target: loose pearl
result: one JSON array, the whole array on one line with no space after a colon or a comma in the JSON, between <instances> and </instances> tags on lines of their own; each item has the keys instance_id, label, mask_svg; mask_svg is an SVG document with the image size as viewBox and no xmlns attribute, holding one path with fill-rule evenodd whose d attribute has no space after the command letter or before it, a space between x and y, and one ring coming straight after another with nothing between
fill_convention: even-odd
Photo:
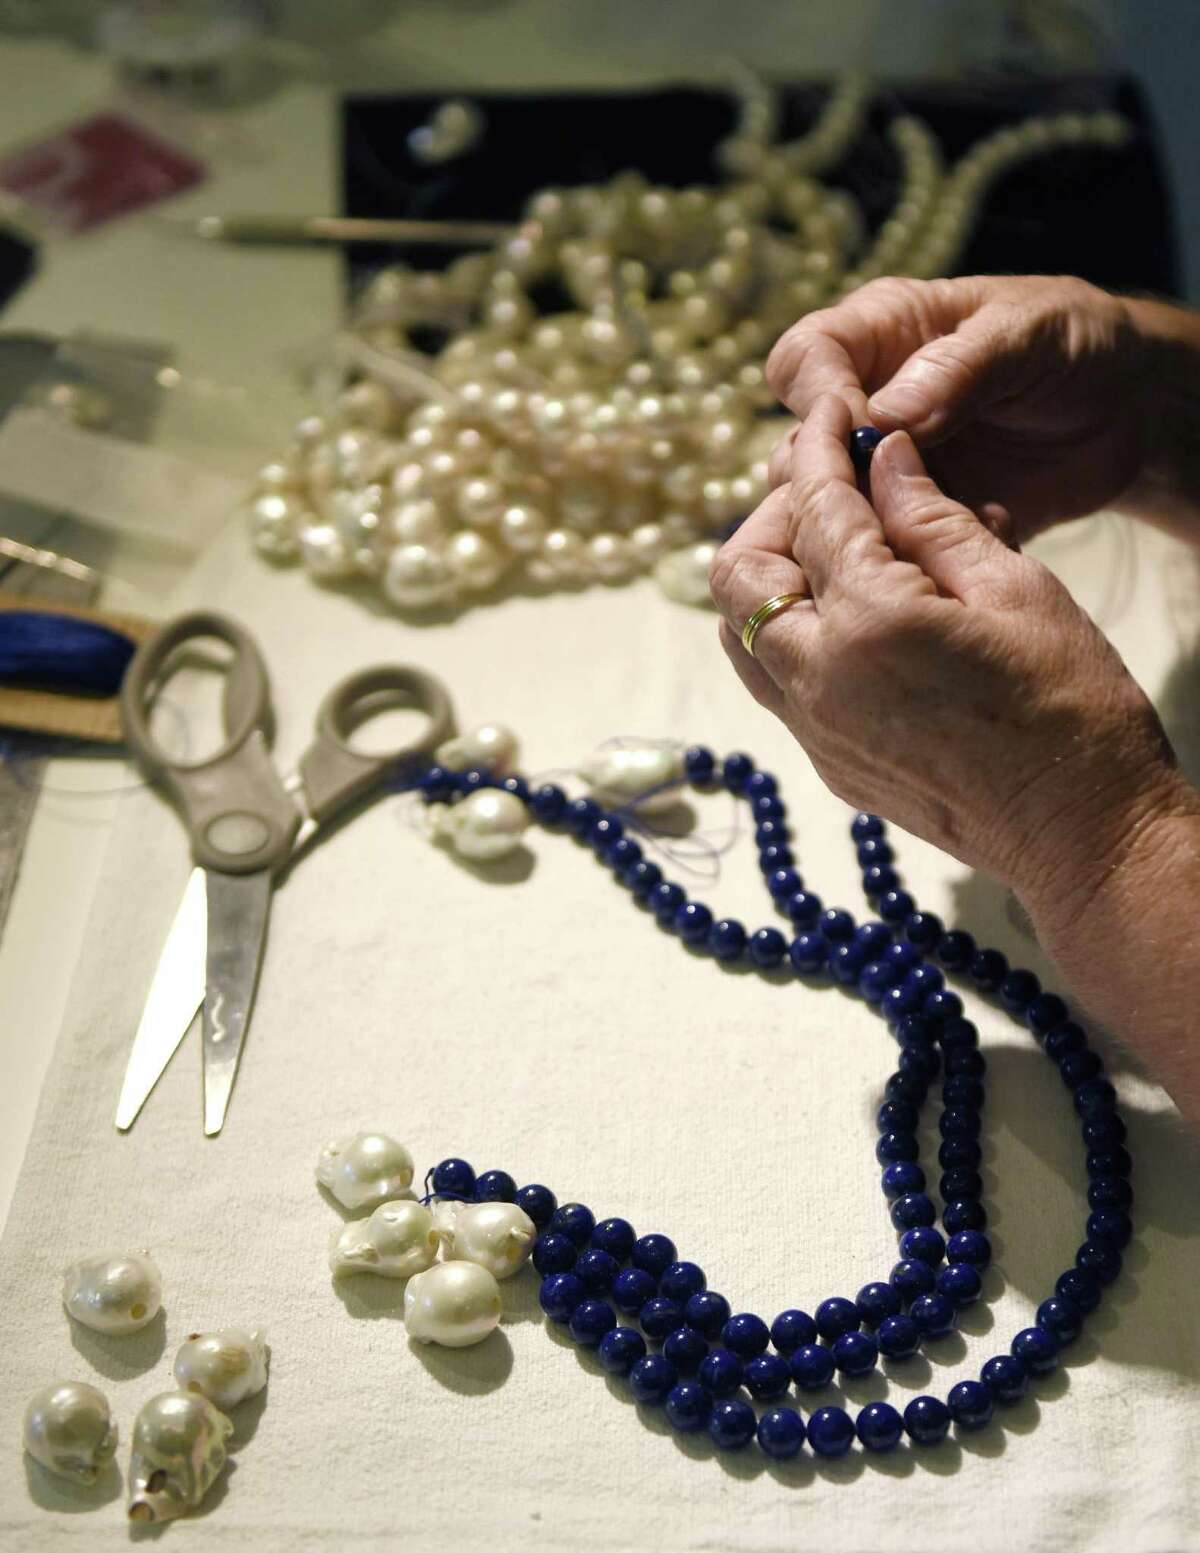
<instances>
[{"instance_id":1,"label":"loose pearl","mask_svg":"<svg viewBox=\"0 0 1200 1553\"><path fill-rule=\"evenodd\" d=\"M499 1324L502 1307L499 1287L493 1273L471 1261L453 1261L438 1264L412 1278L407 1285L404 1298L405 1322L409 1336L417 1341L455 1348L474 1345L484 1340Z\"/></svg>"},{"instance_id":2,"label":"loose pearl","mask_svg":"<svg viewBox=\"0 0 1200 1553\"><path fill-rule=\"evenodd\" d=\"M675 790L683 775L682 753L677 747L654 743L631 743L593 752L581 765L578 772L600 804L622 808L634 805L648 813L669 807L677 801L678 794Z\"/></svg>"},{"instance_id":3,"label":"loose pearl","mask_svg":"<svg viewBox=\"0 0 1200 1553\"><path fill-rule=\"evenodd\" d=\"M292 495L281 492L259 495L251 504L251 537L256 550L269 559L282 562L294 560L299 554L299 532L301 525L311 518L299 501Z\"/></svg>"},{"instance_id":4,"label":"loose pearl","mask_svg":"<svg viewBox=\"0 0 1200 1553\"><path fill-rule=\"evenodd\" d=\"M162 1300L161 1274L149 1254L143 1251L122 1255L90 1257L73 1264L64 1272L63 1301L69 1315L84 1325L107 1334L128 1334L146 1327L157 1316Z\"/></svg>"},{"instance_id":5,"label":"loose pearl","mask_svg":"<svg viewBox=\"0 0 1200 1553\"><path fill-rule=\"evenodd\" d=\"M507 559L493 543L482 535L471 530L463 530L451 537L446 552L446 558L454 578L465 588L476 591L485 591L497 583L506 568Z\"/></svg>"},{"instance_id":6,"label":"loose pearl","mask_svg":"<svg viewBox=\"0 0 1200 1553\"><path fill-rule=\"evenodd\" d=\"M295 491L302 483L302 473L296 463L290 460L280 460L267 463L259 469L255 478L255 493L270 495Z\"/></svg>"},{"instance_id":7,"label":"loose pearl","mask_svg":"<svg viewBox=\"0 0 1200 1553\"><path fill-rule=\"evenodd\" d=\"M348 576L353 570L354 563L351 551L337 527L329 523L314 523L301 528L299 535L299 547L302 560L309 573L317 580L337 580Z\"/></svg>"},{"instance_id":8,"label":"loose pearl","mask_svg":"<svg viewBox=\"0 0 1200 1553\"><path fill-rule=\"evenodd\" d=\"M118 1442L118 1431L111 1419L109 1404L101 1392L89 1384L76 1381L60 1381L37 1391L27 1404L23 1422L23 1445L29 1455L51 1473L85 1485L92 1485L114 1457Z\"/></svg>"},{"instance_id":9,"label":"loose pearl","mask_svg":"<svg viewBox=\"0 0 1200 1553\"><path fill-rule=\"evenodd\" d=\"M434 753L437 763L451 770L458 771L478 767L499 775L509 772L516 763L519 747L516 735L504 725L490 723L479 726L440 745Z\"/></svg>"},{"instance_id":10,"label":"loose pearl","mask_svg":"<svg viewBox=\"0 0 1200 1553\"><path fill-rule=\"evenodd\" d=\"M539 549L548 527L545 517L537 508L530 505L512 505L505 510L500 521L500 536L509 548L520 553L532 553Z\"/></svg>"},{"instance_id":11,"label":"loose pearl","mask_svg":"<svg viewBox=\"0 0 1200 1553\"><path fill-rule=\"evenodd\" d=\"M262 1390L267 1381L267 1349L263 1333L239 1328L228 1328L214 1332L189 1334L179 1349L174 1362L173 1375L181 1391L200 1394L222 1411L227 1410Z\"/></svg>"},{"instance_id":12,"label":"loose pearl","mask_svg":"<svg viewBox=\"0 0 1200 1553\"><path fill-rule=\"evenodd\" d=\"M661 558L654 568L654 575L665 594L674 601L699 606L712 604L708 578L712 561L719 547L712 541L704 541L668 553Z\"/></svg>"},{"instance_id":13,"label":"loose pearl","mask_svg":"<svg viewBox=\"0 0 1200 1553\"><path fill-rule=\"evenodd\" d=\"M530 1257L537 1234L536 1226L524 1211L513 1202L486 1202L465 1206L456 1219L451 1250L452 1257L484 1267L499 1281L516 1274Z\"/></svg>"},{"instance_id":14,"label":"loose pearl","mask_svg":"<svg viewBox=\"0 0 1200 1553\"><path fill-rule=\"evenodd\" d=\"M368 1219L352 1221L332 1234L329 1262L334 1276L347 1276L362 1273L397 1279L407 1278L430 1267L436 1259L440 1242L430 1210L416 1201L390 1201L378 1206Z\"/></svg>"},{"instance_id":15,"label":"loose pearl","mask_svg":"<svg viewBox=\"0 0 1200 1553\"><path fill-rule=\"evenodd\" d=\"M226 1442L233 1429L231 1420L200 1394L174 1391L158 1395L145 1404L135 1420L128 1484L128 1514L131 1521L149 1524L176 1518L199 1504L224 1466L226 1458Z\"/></svg>"},{"instance_id":16,"label":"loose pearl","mask_svg":"<svg viewBox=\"0 0 1200 1553\"><path fill-rule=\"evenodd\" d=\"M384 591L391 600L402 607L423 608L446 604L453 601L457 591L454 577L444 552L424 543L410 543L398 546L389 557L383 580Z\"/></svg>"},{"instance_id":17,"label":"loose pearl","mask_svg":"<svg viewBox=\"0 0 1200 1553\"><path fill-rule=\"evenodd\" d=\"M491 862L509 854L519 847L529 823L527 806L514 794L499 789L481 789L470 794L454 806L439 809L434 823L436 835L446 838L460 856L475 861Z\"/></svg>"},{"instance_id":18,"label":"loose pearl","mask_svg":"<svg viewBox=\"0 0 1200 1553\"><path fill-rule=\"evenodd\" d=\"M400 1196L410 1186L413 1176L413 1160L407 1148L383 1133L361 1131L351 1136L331 1143L322 1150L315 1171L317 1182L331 1192L344 1207L352 1210Z\"/></svg>"},{"instance_id":19,"label":"loose pearl","mask_svg":"<svg viewBox=\"0 0 1200 1553\"><path fill-rule=\"evenodd\" d=\"M621 535L613 533L600 533L587 540L585 552L588 564L597 577L607 581L615 581L627 576L634 566L635 554L628 540Z\"/></svg>"},{"instance_id":20,"label":"loose pearl","mask_svg":"<svg viewBox=\"0 0 1200 1553\"><path fill-rule=\"evenodd\" d=\"M391 508L385 515L384 524L385 533L393 542L401 544L423 544L444 540L446 532L441 509L433 500L426 498L403 502Z\"/></svg>"}]
</instances>

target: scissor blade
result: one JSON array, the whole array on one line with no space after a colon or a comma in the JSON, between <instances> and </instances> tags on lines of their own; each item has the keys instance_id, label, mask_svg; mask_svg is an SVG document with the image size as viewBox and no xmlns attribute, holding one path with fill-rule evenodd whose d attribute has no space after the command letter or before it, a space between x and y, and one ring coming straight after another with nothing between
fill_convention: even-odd
<instances>
[{"instance_id":1,"label":"scissor blade","mask_svg":"<svg viewBox=\"0 0 1200 1553\"><path fill-rule=\"evenodd\" d=\"M239 876L210 871L207 876L208 930L203 1032L205 1134L211 1136L219 1133L224 1121L253 1001L265 935L273 881L268 870Z\"/></svg>"},{"instance_id":2,"label":"scissor blade","mask_svg":"<svg viewBox=\"0 0 1200 1553\"><path fill-rule=\"evenodd\" d=\"M123 1082L116 1115L116 1128L128 1130L188 1030L204 997L207 925L205 871L195 867L190 876L160 958L134 1041Z\"/></svg>"}]
</instances>

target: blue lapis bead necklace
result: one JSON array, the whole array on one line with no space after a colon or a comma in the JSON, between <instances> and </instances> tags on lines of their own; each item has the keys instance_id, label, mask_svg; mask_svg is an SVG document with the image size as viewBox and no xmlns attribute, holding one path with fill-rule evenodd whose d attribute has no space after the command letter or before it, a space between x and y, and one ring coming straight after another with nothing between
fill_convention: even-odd
<instances>
[{"instance_id":1,"label":"blue lapis bead necklace","mask_svg":"<svg viewBox=\"0 0 1200 1553\"><path fill-rule=\"evenodd\" d=\"M806 983L830 979L860 994L886 1020L900 1050L877 1114L876 1156L892 1222L899 1234L899 1259L886 1277L806 1310L786 1309L770 1320L735 1310L665 1233L638 1234L623 1217L598 1219L589 1208L495 1169L478 1175L464 1159L446 1159L429 1172L430 1194L467 1201L515 1201L540 1231L533 1252L543 1311L610 1373L624 1377L638 1403L663 1410L675 1430L706 1432L719 1450L756 1446L771 1459L793 1458L806 1444L817 1457L841 1457L856 1444L873 1453L893 1450L906 1435L915 1446L935 1446L950 1432L983 1430L1055 1366L1120 1270L1131 1233L1131 1162L1113 1088L1063 999L961 929L948 929L905 891L883 821L865 812L849 827L873 917L862 922L807 889L797 869L777 780L740 752L721 761L698 745L684 755L685 780L702 793L723 787L749 805L766 889L789 929L768 925L753 931L688 896L627 832L627 817L588 798L571 799L558 785L432 767L419 784L426 802L446 804L489 785L517 794L543 828L571 835L595 854L632 898L686 944L769 973L790 970ZM997 1000L1041 1045L1072 1097L1086 1152L1089 1216L1074 1264L1060 1275L1029 1326L944 1399L917 1395L901 1412L885 1401L868 1402L853 1418L842 1406L792 1406L840 1377L864 1377L883 1359L897 1365L954 1331L959 1313L979 1299L990 1258L979 1143L986 1067L976 1031L947 976ZM929 1089L941 1077L938 1207L919 1156L918 1123Z\"/></svg>"}]
</instances>

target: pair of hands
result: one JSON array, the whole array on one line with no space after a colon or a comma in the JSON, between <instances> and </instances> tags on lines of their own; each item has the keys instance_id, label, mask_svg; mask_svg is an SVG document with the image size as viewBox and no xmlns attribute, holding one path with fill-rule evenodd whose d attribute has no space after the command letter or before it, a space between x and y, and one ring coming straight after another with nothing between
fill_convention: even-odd
<instances>
[{"instance_id":1,"label":"pair of hands","mask_svg":"<svg viewBox=\"0 0 1200 1553\"><path fill-rule=\"evenodd\" d=\"M767 366L772 387L802 421L775 453L771 494L717 555L711 580L726 650L752 695L787 723L832 791L856 807L873 810L1015 887L1036 915L1081 910L1144 824L1191 801L1155 713L1108 642L1045 567L1011 547L1049 524L1113 503L1137 482L1149 454L1148 343L1128 306L1077 280L984 278L933 282L878 280L834 308L807 316L779 341ZM868 493L860 490L846 445L850 429L870 423L887 433L872 462ZM810 595L762 626L751 658L740 645L740 628L760 602L785 591Z\"/></svg>"}]
</instances>

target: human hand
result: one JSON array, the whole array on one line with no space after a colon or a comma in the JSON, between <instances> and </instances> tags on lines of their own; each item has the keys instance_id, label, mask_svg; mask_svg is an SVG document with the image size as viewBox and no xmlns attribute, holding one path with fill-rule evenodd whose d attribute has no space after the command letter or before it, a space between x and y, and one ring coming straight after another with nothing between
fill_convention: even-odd
<instances>
[{"instance_id":1,"label":"human hand","mask_svg":"<svg viewBox=\"0 0 1200 1553\"><path fill-rule=\"evenodd\" d=\"M1148 343L1129 305L1082 281L1068 277L974 277L928 282L891 278L866 285L835 306L805 316L778 341L767 364L768 377L777 395L801 418L822 393L843 397L858 424L870 423L886 433L903 427L923 450L939 485L1016 543L1061 520L1081 516L1117 501L1136 479L1148 454L1153 373L1148 365ZM772 484L789 479L789 438L772 461Z\"/></svg>"},{"instance_id":2,"label":"human hand","mask_svg":"<svg viewBox=\"0 0 1200 1553\"><path fill-rule=\"evenodd\" d=\"M854 418L843 397L827 395L810 404L792 449L792 481L775 489L716 555L710 579L724 647L751 694L786 723L832 791L852 805L879 814L1015 887L1032 910L1051 900L1059 913L1096 886L1142 818L1186 789L1156 714L1109 643L1045 566L1012 550L933 483L907 433L893 432L876 449L870 471L870 503L859 491L846 444ZM762 601L788 591L811 595L762 626L752 658L741 645L741 627Z\"/></svg>"}]
</instances>

